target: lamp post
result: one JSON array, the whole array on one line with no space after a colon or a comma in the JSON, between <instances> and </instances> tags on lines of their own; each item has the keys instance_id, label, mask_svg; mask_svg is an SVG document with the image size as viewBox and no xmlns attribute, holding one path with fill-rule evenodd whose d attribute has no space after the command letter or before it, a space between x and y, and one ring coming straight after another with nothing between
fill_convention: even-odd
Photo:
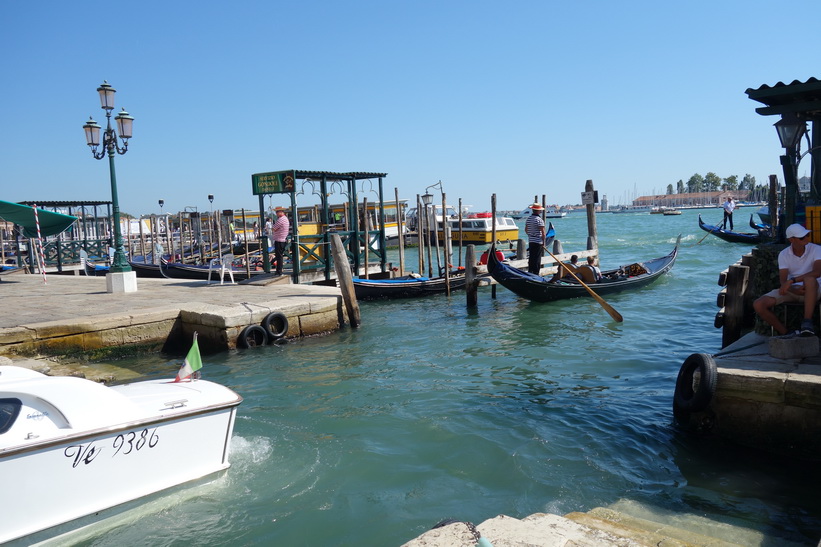
<instances>
[{"instance_id":1,"label":"lamp post","mask_svg":"<svg viewBox=\"0 0 821 547\"><path fill-rule=\"evenodd\" d=\"M797 171L800 140L806 132L806 121L801 119L795 113L784 113L779 121L774 124L778 134L781 145L785 150L786 154L780 157L785 179L785 201L784 205L785 227L795 222L795 212L798 196L798 188Z\"/></svg>"},{"instance_id":2,"label":"lamp post","mask_svg":"<svg viewBox=\"0 0 821 547\"><path fill-rule=\"evenodd\" d=\"M133 117L128 114L124 109L114 117L118 131L113 129L111 123L111 112L114 108L114 96L116 91L106 81L97 89L101 103L101 108L105 110L106 124L102 142L100 140L100 132L101 128L91 117L84 127L87 143L91 150L93 157L99 160L108 155L109 161L115 239L114 243L115 249L114 259L109 273L118 274L133 272L126 258L120 222L120 214L114 160L115 152L122 155L127 152L128 141L132 136ZM124 292L130 292L128 286L123 285ZM118 133L122 143L122 148L118 143ZM97 147L102 143L102 149L98 152ZM136 290L136 280L133 284L133 290ZM109 287L109 292L116 292Z\"/></svg>"}]
</instances>

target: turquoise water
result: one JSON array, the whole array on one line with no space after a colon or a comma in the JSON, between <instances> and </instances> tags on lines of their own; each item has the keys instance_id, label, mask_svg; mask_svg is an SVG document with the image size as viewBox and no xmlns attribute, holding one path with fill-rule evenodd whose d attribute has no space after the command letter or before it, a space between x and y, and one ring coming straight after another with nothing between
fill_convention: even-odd
<instances>
[{"instance_id":1,"label":"turquoise water","mask_svg":"<svg viewBox=\"0 0 821 547\"><path fill-rule=\"evenodd\" d=\"M700 516L760 531L770 538L759 545L779 545L778 537L814 546L821 534L820 476L815 467L777 461L756 453L682 435L672 426L672 397L677 370L690 352L718 352L722 333L713 327L718 274L750 247L723 242L698 230L695 210L676 217L656 215L599 215L600 251L604 268L667 254L681 232L683 246L673 272L648 288L606 298L626 319L617 325L592 298L534 305L499 287L494 300L488 287L480 290L478 310L466 310L464 293L414 300L361 303L363 326L326 336L252 350L231 352L205 357L204 377L230 386L244 397L234 432L230 471L218 480L160 497L114 525L93 527L78 543L92 545L400 545L448 517L478 523L502 513L519 518L537 512L566 513L619 503ZM553 221L566 252L585 248L586 217L581 214ZM126 363L147 376L174 373L180 360L163 357ZM708 223L721 220L720 209L700 211ZM739 226L749 209L736 212Z\"/></svg>"}]
</instances>

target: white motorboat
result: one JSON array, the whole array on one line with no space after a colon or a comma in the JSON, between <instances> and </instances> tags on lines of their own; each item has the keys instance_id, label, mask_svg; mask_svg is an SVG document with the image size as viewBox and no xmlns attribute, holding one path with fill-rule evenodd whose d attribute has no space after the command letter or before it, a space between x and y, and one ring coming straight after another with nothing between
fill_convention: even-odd
<instances>
[{"instance_id":1,"label":"white motorboat","mask_svg":"<svg viewBox=\"0 0 821 547\"><path fill-rule=\"evenodd\" d=\"M159 491L223 471L229 467L228 454L237 408L243 399L230 388L205 380L175 382L171 380L150 380L109 387L83 378L48 376L32 370L13 366L0 366L0 481L8 499L0 514L0 543L25 538L23 542L45 539L102 518L118 507Z\"/></svg>"}]
</instances>

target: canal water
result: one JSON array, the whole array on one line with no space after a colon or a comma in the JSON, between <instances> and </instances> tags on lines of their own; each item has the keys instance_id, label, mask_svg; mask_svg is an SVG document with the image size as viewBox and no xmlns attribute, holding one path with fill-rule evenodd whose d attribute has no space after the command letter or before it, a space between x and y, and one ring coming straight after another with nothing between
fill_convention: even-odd
<instances>
[{"instance_id":1,"label":"canal water","mask_svg":"<svg viewBox=\"0 0 821 547\"><path fill-rule=\"evenodd\" d=\"M94 526L70 541L85 545L186 545L389 546L403 544L447 517L477 523L500 514L521 518L540 511L561 514L606 506L689 526L743 545L816 544L821 534L821 476L816 465L787 462L712 440L686 437L673 427L671 405L677 371L689 353L719 351L722 333L713 327L718 273L751 249L747 246L724 242L698 229L698 212L711 224L722 220L720 208L669 216L642 214L599 214L601 264L606 268L667 254L682 233L680 256L671 274L647 288L606 298L626 319L616 324L592 298L542 304L528 302L499 287L493 300L490 288L480 289L478 310L466 310L464 293L413 300L361 303L362 328L284 344L204 357L204 378L228 385L243 396L234 433L230 470L217 480L162 495L112 523ZM553 221L565 252L584 249L587 231L584 213ZM150 377L174 374L180 359L165 356L129 361L123 364ZM737 228L745 225L753 208L736 210Z\"/></svg>"}]
</instances>

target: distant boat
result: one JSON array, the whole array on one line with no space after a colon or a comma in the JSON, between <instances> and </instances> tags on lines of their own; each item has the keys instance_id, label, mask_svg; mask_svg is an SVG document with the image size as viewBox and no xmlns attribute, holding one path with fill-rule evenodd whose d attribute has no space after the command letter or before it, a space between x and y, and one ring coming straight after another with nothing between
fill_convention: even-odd
<instances>
[{"instance_id":1,"label":"distant boat","mask_svg":"<svg viewBox=\"0 0 821 547\"><path fill-rule=\"evenodd\" d=\"M494 223L490 217L490 213L479 213L473 218L463 218L461 222L461 237L463 242L467 244L492 244L493 227ZM495 220L496 241L516 241L519 236L519 230L512 217L497 216ZM448 223L450 228L452 242L458 242L460 235L460 220L449 219ZM441 224L437 222L439 240L443 240Z\"/></svg>"},{"instance_id":2,"label":"distant boat","mask_svg":"<svg viewBox=\"0 0 821 547\"><path fill-rule=\"evenodd\" d=\"M567 215L567 211L553 208L546 208L544 218L562 218ZM513 219L520 220L526 218L532 214L532 211L529 207L524 209L518 213L511 215Z\"/></svg>"},{"instance_id":3,"label":"distant boat","mask_svg":"<svg viewBox=\"0 0 821 547\"><path fill-rule=\"evenodd\" d=\"M649 206L638 206L633 205L629 206L621 206L611 211L614 213L649 213L653 207Z\"/></svg>"},{"instance_id":4,"label":"distant boat","mask_svg":"<svg viewBox=\"0 0 821 547\"><path fill-rule=\"evenodd\" d=\"M662 208L662 214L665 216L670 216L681 215L682 211L678 209L665 207L666 208Z\"/></svg>"}]
</instances>

